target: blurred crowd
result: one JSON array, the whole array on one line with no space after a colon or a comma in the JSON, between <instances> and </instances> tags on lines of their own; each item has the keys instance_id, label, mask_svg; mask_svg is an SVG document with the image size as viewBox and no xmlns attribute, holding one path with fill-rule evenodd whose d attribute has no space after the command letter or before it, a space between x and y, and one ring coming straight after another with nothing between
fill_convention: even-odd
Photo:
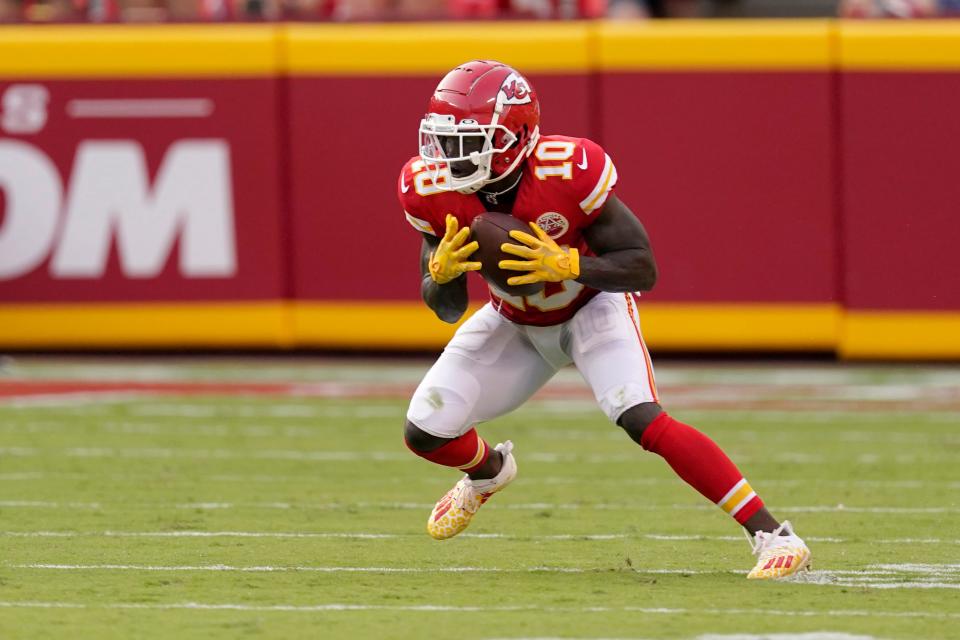
<instances>
[{"instance_id":1,"label":"blurred crowd","mask_svg":"<svg viewBox=\"0 0 960 640\"><path fill-rule=\"evenodd\" d=\"M633 19L673 17L713 17L778 15L837 15L853 18L926 18L960 14L960 0L778 0L774 2L758 0L0 0L0 22L186 22L209 21L304 20L346 21L461 19L547 19L610 18Z\"/></svg>"}]
</instances>

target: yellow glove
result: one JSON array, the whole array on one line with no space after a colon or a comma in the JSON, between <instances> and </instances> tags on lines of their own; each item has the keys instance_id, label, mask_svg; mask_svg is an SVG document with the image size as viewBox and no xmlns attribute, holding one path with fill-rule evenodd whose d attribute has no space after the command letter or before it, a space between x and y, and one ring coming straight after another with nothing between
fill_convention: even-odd
<instances>
[{"instance_id":1,"label":"yellow glove","mask_svg":"<svg viewBox=\"0 0 960 640\"><path fill-rule=\"evenodd\" d=\"M458 230L458 220L451 214L447 214L445 234L437 247L429 256L428 267L431 278L438 284L445 284L455 279L466 272L479 270L482 266L480 262L467 262L466 259L479 248L477 241L473 241L468 244L463 245L470 233L469 227Z\"/></svg>"},{"instance_id":2,"label":"yellow glove","mask_svg":"<svg viewBox=\"0 0 960 640\"><path fill-rule=\"evenodd\" d=\"M543 282L557 282L570 279L574 279L580 275L578 249L563 249L535 223L529 223L537 238L518 230L509 231L510 237L524 244L522 246L504 242L501 246L501 251L526 259L525 261L513 260L503 260L499 262L499 268L504 269L530 272L509 278L507 282L510 286Z\"/></svg>"}]
</instances>

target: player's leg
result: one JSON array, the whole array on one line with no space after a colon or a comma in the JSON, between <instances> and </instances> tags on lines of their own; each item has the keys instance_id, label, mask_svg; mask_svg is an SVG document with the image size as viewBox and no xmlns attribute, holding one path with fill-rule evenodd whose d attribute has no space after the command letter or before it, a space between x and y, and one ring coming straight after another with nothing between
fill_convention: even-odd
<instances>
[{"instance_id":1,"label":"player's leg","mask_svg":"<svg viewBox=\"0 0 960 640\"><path fill-rule=\"evenodd\" d=\"M737 467L714 441L696 429L673 418L661 409L653 375L653 368L639 329L639 319L634 298L628 294L602 294L589 303L571 322L572 357L610 419L623 428L631 438L645 449L661 456L681 478L705 497L722 508L754 536L755 548L762 555L780 546L780 555L763 561L761 566L771 565L757 575L756 567L750 577L775 577L796 572L809 562L809 550L792 532L787 522L784 527L773 518Z\"/></svg>"},{"instance_id":2,"label":"player's leg","mask_svg":"<svg viewBox=\"0 0 960 640\"><path fill-rule=\"evenodd\" d=\"M482 439L474 436L476 424L505 414L520 406L555 373L555 369L543 359L518 327L506 320L487 304L464 323L420 383L411 400L404 429L404 439L412 451L436 463L461 469L474 479L482 479L497 471L500 457L482 446ZM489 457L496 461L490 465L480 462ZM467 443L458 453L457 442Z\"/></svg>"},{"instance_id":3,"label":"player's leg","mask_svg":"<svg viewBox=\"0 0 960 640\"><path fill-rule=\"evenodd\" d=\"M634 441L645 449L661 456L682 479L733 517L752 534L759 530L773 531L780 525L770 514L735 465L714 441L698 430L671 417L655 401L635 405L622 413L615 421Z\"/></svg>"},{"instance_id":4,"label":"player's leg","mask_svg":"<svg viewBox=\"0 0 960 640\"><path fill-rule=\"evenodd\" d=\"M656 403L643 403L630 408L621 415L617 422L642 447L661 456L682 479L729 514L749 532L751 543L758 559L748 578L776 578L791 575L807 567L810 561L810 552L804 542L793 531L789 522L779 523L767 509L737 467L714 441L694 428L671 417Z\"/></svg>"},{"instance_id":5,"label":"player's leg","mask_svg":"<svg viewBox=\"0 0 960 640\"><path fill-rule=\"evenodd\" d=\"M532 346L517 326L505 320L488 305L472 316L459 330L417 388L411 401L404 429L404 441L414 453L434 463L459 469L467 474L437 503L428 522L428 532L437 539L449 538L465 529L476 510L494 493L505 487L517 473L510 441L492 447L478 434L475 424L506 414L522 404L555 373L555 368L546 362Z\"/></svg>"}]
</instances>

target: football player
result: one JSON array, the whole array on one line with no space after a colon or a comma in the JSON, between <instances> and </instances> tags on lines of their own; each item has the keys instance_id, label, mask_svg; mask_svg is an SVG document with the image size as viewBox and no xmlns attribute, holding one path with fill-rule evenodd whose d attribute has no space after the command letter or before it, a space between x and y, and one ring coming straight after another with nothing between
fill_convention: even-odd
<instances>
[{"instance_id":1,"label":"football player","mask_svg":"<svg viewBox=\"0 0 960 640\"><path fill-rule=\"evenodd\" d=\"M467 474L436 503L426 525L430 536L440 540L462 532L480 507L513 480L518 470L510 440L492 447L476 431L476 425L516 409L563 367L573 363L587 381L604 413L641 447L661 456L683 480L745 527L758 560L748 578L786 577L808 566L811 552L786 521L777 522L728 456L709 437L670 416L661 407L650 358L641 335L635 293L652 289L658 275L647 232L639 220L614 192L618 174L613 162L599 145L585 138L541 134L539 101L531 83L511 67L494 61L471 61L450 71L438 84L419 127L420 153L405 164L398 181L398 195L409 223L422 234L421 291L425 303L445 322L457 322L467 309L466 272L482 268L472 257L478 243L467 242L471 220L485 211L504 212L530 224L530 233L513 230L501 249L517 259L500 261L500 268L517 271L507 284L546 283L540 293L520 298L490 286L490 301L461 326L416 390L408 410L404 436L407 446L417 455L439 465L457 468Z\"/></svg>"}]
</instances>

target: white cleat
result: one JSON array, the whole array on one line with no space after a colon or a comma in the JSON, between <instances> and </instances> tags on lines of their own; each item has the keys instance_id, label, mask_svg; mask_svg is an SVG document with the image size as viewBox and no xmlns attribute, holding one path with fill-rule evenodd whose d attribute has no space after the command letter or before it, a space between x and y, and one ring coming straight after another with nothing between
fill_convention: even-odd
<instances>
[{"instance_id":1,"label":"white cleat","mask_svg":"<svg viewBox=\"0 0 960 640\"><path fill-rule=\"evenodd\" d=\"M511 452L513 446L511 440L496 445L495 450L502 454L503 464L499 473L492 479L472 480L466 475L437 502L428 519L427 528L429 535L435 539L440 540L451 538L466 529L477 510L495 493L507 486L517 475L517 464Z\"/></svg>"},{"instance_id":2,"label":"white cleat","mask_svg":"<svg viewBox=\"0 0 960 640\"><path fill-rule=\"evenodd\" d=\"M811 559L811 553L804 541L795 534L789 521L785 521L773 532L766 532L758 531L753 539L747 535L753 549L753 553L758 556L757 564L747 576L748 579L774 579L787 577L809 568ZM788 531L790 535L780 535L784 530Z\"/></svg>"}]
</instances>

